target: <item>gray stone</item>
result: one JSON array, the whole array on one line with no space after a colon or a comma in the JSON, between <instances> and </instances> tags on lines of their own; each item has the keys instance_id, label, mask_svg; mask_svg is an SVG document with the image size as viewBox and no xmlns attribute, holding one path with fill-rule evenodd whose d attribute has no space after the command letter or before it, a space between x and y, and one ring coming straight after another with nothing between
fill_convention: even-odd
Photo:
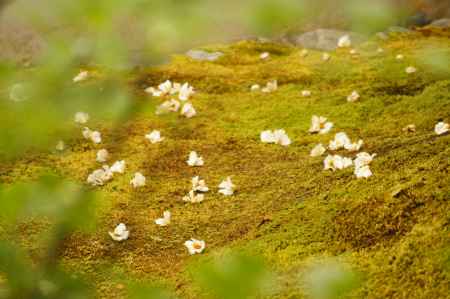
<instances>
[{"instance_id":1,"label":"gray stone","mask_svg":"<svg viewBox=\"0 0 450 299\"><path fill-rule=\"evenodd\" d=\"M430 25L435 27L444 28L450 28L450 18L442 18L444 19L439 19L435 21L433 21Z\"/></svg>"},{"instance_id":2,"label":"gray stone","mask_svg":"<svg viewBox=\"0 0 450 299\"><path fill-rule=\"evenodd\" d=\"M352 42L352 45L356 45L366 41L367 39L366 37L357 33L345 31L326 29L318 29L313 31L305 33L295 36L292 35L288 38L290 42L297 46L300 46L304 48L314 49L326 51L331 51L336 49L339 38L345 35L349 35Z\"/></svg>"},{"instance_id":3,"label":"gray stone","mask_svg":"<svg viewBox=\"0 0 450 299\"><path fill-rule=\"evenodd\" d=\"M221 52L209 52L202 50L191 50L187 52L186 55L195 60L202 61L214 61L218 59L222 56L225 55Z\"/></svg>"}]
</instances>

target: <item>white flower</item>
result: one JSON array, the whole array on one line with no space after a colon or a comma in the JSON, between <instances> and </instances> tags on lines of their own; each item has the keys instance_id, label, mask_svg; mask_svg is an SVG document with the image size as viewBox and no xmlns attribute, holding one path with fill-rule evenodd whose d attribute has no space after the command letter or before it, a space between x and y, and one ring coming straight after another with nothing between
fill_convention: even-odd
<instances>
[{"instance_id":1,"label":"white flower","mask_svg":"<svg viewBox=\"0 0 450 299\"><path fill-rule=\"evenodd\" d=\"M334 140L331 140L329 145L329 149L332 150L338 150L345 147L346 144L351 144L351 142L348 136L344 132L340 132L336 134Z\"/></svg>"},{"instance_id":2,"label":"white flower","mask_svg":"<svg viewBox=\"0 0 450 299\"><path fill-rule=\"evenodd\" d=\"M109 232L109 234L114 241L118 241L118 242L122 241L127 240L129 236L129 232L127 229L125 224L121 223L114 229L114 231L113 232Z\"/></svg>"},{"instance_id":3,"label":"white flower","mask_svg":"<svg viewBox=\"0 0 450 299\"><path fill-rule=\"evenodd\" d=\"M145 89L145 92L150 94L155 97L159 97L163 95L163 94L160 90L156 89L153 87L149 87Z\"/></svg>"},{"instance_id":4,"label":"white flower","mask_svg":"<svg viewBox=\"0 0 450 299\"><path fill-rule=\"evenodd\" d=\"M123 160L119 160L121 161L117 161L110 167L111 172L116 173L123 173L125 169L125 161Z\"/></svg>"},{"instance_id":5,"label":"white flower","mask_svg":"<svg viewBox=\"0 0 450 299\"><path fill-rule=\"evenodd\" d=\"M219 190L218 192L226 196L234 195L233 194L236 186L232 183L232 182L230 177L227 177L227 179L223 181L219 184Z\"/></svg>"},{"instance_id":6,"label":"white flower","mask_svg":"<svg viewBox=\"0 0 450 299\"><path fill-rule=\"evenodd\" d=\"M333 123L329 122L327 122L327 118L320 116L321 117L314 115L313 114L311 122L311 126L309 130L310 133L315 133L324 134L329 132L333 126Z\"/></svg>"},{"instance_id":7,"label":"white flower","mask_svg":"<svg viewBox=\"0 0 450 299\"><path fill-rule=\"evenodd\" d=\"M88 71L82 71L74 77L73 80L74 83L80 82L84 81L88 79L90 74L89 73Z\"/></svg>"},{"instance_id":8,"label":"white flower","mask_svg":"<svg viewBox=\"0 0 450 299\"><path fill-rule=\"evenodd\" d=\"M415 132L416 130L416 126L414 124L410 124L405 127L401 129L403 130L401 131L406 132Z\"/></svg>"},{"instance_id":9,"label":"white flower","mask_svg":"<svg viewBox=\"0 0 450 299\"><path fill-rule=\"evenodd\" d=\"M167 226L171 221L171 215L170 211L164 211L163 216L162 218L159 218L155 220L155 223L160 226Z\"/></svg>"},{"instance_id":10,"label":"white flower","mask_svg":"<svg viewBox=\"0 0 450 299\"><path fill-rule=\"evenodd\" d=\"M356 49L352 49L348 52L352 55L354 55L358 54L357 50Z\"/></svg>"},{"instance_id":11,"label":"white flower","mask_svg":"<svg viewBox=\"0 0 450 299\"><path fill-rule=\"evenodd\" d=\"M375 154L370 154L365 152L361 152L356 155L356 157L354 161L355 168L358 168L369 165L373 160L373 158L377 155Z\"/></svg>"},{"instance_id":12,"label":"white flower","mask_svg":"<svg viewBox=\"0 0 450 299\"><path fill-rule=\"evenodd\" d=\"M260 89L260 85L256 84L255 84L253 85L252 85L250 89L252 90L250 91L256 91Z\"/></svg>"},{"instance_id":13,"label":"white flower","mask_svg":"<svg viewBox=\"0 0 450 299\"><path fill-rule=\"evenodd\" d=\"M366 166L359 167L355 167L354 174L355 174L357 178L367 178L373 175L368 165L364 165Z\"/></svg>"},{"instance_id":14,"label":"white flower","mask_svg":"<svg viewBox=\"0 0 450 299\"><path fill-rule=\"evenodd\" d=\"M306 57L308 54L309 53L307 49L303 49L300 53L301 58L302 57Z\"/></svg>"},{"instance_id":15,"label":"white flower","mask_svg":"<svg viewBox=\"0 0 450 299\"><path fill-rule=\"evenodd\" d=\"M278 89L278 85L277 80L275 80L267 82L266 86L264 88L263 87L261 91L265 93L269 93L277 90Z\"/></svg>"},{"instance_id":16,"label":"white flower","mask_svg":"<svg viewBox=\"0 0 450 299\"><path fill-rule=\"evenodd\" d=\"M270 57L270 53L266 52L264 52L260 55L260 59L264 60Z\"/></svg>"},{"instance_id":17,"label":"white flower","mask_svg":"<svg viewBox=\"0 0 450 299\"><path fill-rule=\"evenodd\" d=\"M350 143L344 144L344 148L349 151L351 152L355 152L360 150L364 143L362 139L360 139L355 143Z\"/></svg>"},{"instance_id":18,"label":"white flower","mask_svg":"<svg viewBox=\"0 0 450 299\"><path fill-rule=\"evenodd\" d=\"M133 179L130 182L131 185L135 188L141 187L146 185L146 180L145 176L140 173L141 172L136 172Z\"/></svg>"},{"instance_id":19,"label":"white flower","mask_svg":"<svg viewBox=\"0 0 450 299\"><path fill-rule=\"evenodd\" d=\"M188 83L184 83L179 90L179 100L182 101L187 101L190 97L193 93L194 95L194 90L192 86L191 85L190 87Z\"/></svg>"},{"instance_id":20,"label":"white flower","mask_svg":"<svg viewBox=\"0 0 450 299\"><path fill-rule=\"evenodd\" d=\"M209 191L209 189L206 185L205 181L199 179L199 176L196 176L192 178L192 190L198 192L205 192Z\"/></svg>"},{"instance_id":21,"label":"white flower","mask_svg":"<svg viewBox=\"0 0 450 299\"><path fill-rule=\"evenodd\" d=\"M161 83L158 87L158 89L163 93L161 94L166 95L170 93L171 93L172 89L172 84L170 80L166 80L165 82Z\"/></svg>"},{"instance_id":22,"label":"white flower","mask_svg":"<svg viewBox=\"0 0 450 299\"><path fill-rule=\"evenodd\" d=\"M345 35L341 37L338 40L338 46L339 48L350 47L351 45L351 40L349 35Z\"/></svg>"},{"instance_id":23,"label":"white flower","mask_svg":"<svg viewBox=\"0 0 450 299\"><path fill-rule=\"evenodd\" d=\"M195 151L191 151L188 158L187 163L190 166L203 166L204 164L203 158L199 156L198 155Z\"/></svg>"},{"instance_id":24,"label":"white flower","mask_svg":"<svg viewBox=\"0 0 450 299\"><path fill-rule=\"evenodd\" d=\"M193 191L195 190L191 190L187 195L183 197L183 201L189 202L192 203L198 203L203 201L204 199L204 194L197 194Z\"/></svg>"},{"instance_id":25,"label":"white flower","mask_svg":"<svg viewBox=\"0 0 450 299\"><path fill-rule=\"evenodd\" d=\"M326 170L331 169L332 171L339 170L349 167L353 164L353 162L350 158L344 157L342 157L338 155L329 155L325 158L324 163L324 170Z\"/></svg>"},{"instance_id":26,"label":"white flower","mask_svg":"<svg viewBox=\"0 0 450 299\"><path fill-rule=\"evenodd\" d=\"M331 57L329 53L323 53L322 55L322 59L323 61L327 61L330 60Z\"/></svg>"},{"instance_id":27,"label":"white flower","mask_svg":"<svg viewBox=\"0 0 450 299\"><path fill-rule=\"evenodd\" d=\"M434 130L437 135L441 135L446 133L449 132L450 128L449 124L444 122L440 122L436 124Z\"/></svg>"},{"instance_id":28,"label":"white flower","mask_svg":"<svg viewBox=\"0 0 450 299\"><path fill-rule=\"evenodd\" d=\"M307 90L303 90L301 93L302 96L305 97L310 97L311 95L311 91Z\"/></svg>"},{"instance_id":29,"label":"white flower","mask_svg":"<svg viewBox=\"0 0 450 299\"><path fill-rule=\"evenodd\" d=\"M181 114L185 116L187 118L191 118L196 115L196 111L191 103L188 103L184 104L181 110Z\"/></svg>"},{"instance_id":30,"label":"white flower","mask_svg":"<svg viewBox=\"0 0 450 299\"><path fill-rule=\"evenodd\" d=\"M350 102L356 102L360 97L359 93L357 91L353 91L347 98L347 101Z\"/></svg>"},{"instance_id":31,"label":"white flower","mask_svg":"<svg viewBox=\"0 0 450 299\"><path fill-rule=\"evenodd\" d=\"M57 143L55 148L57 149L55 150L62 151L65 149L65 145L64 141L60 140Z\"/></svg>"},{"instance_id":32,"label":"white flower","mask_svg":"<svg viewBox=\"0 0 450 299\"><path fill-rule=\"evenodd\" d=\"M325 148L322 144L319 144L317 145L311 150L310 155L311 157L315 157L320 156L325 153L326 149Z\"/></svg>"},{"instance_id":33,"label":"white flower","mask_svg":"<svg viewBox=\"0 0 450 299\"><path fill-rule=\"evenodd\" d=\"M84 112L78 112L76 113L75 114L74 119L76 123L83 124L87 123L89 120L89 114Z\"/></svg>"},{"instance_id":34,"label":"white flower","mask_svg":"<svg viewBox=\"0 0 450 299\"><path fill-rule=\"evenodd\" d=\"M149 134L145 135L145 138L149 140L152 144L158 143L164 140L165 139L161 137L160 131L154 130Z\"/></svg>"},{"instance_id":35,"label":"white flower","mask_svg":"<svg viewBox=\"0 0 450 299\"><path fill-rule=\"evenodd\" d=\"M405 71L407 74L411 74L416 72L417 70L415 67L411 66L410 66L406 68Z\"/></svg>"},{"instance_id":36,"label":"white flower","mask_svg":"<svg viewBox=\"0 0 450 299\"><path fill-rule=\"evenodd\" d=\"M106 165L104 165L102 169L98 169L94 171L90 174L89 175L87 179L87 183L94 186L100 186L104 185L104 183L112 179L113 175L113 173L110 168Z\"/></svg>"},{"instance_id":37,"label":"white flower","mask_svg":"<svg viewBox=\"0 0 450 299\"><path fill-rule=\"evenodd\" d=\"M198 254L202 253L205 248L205 242L202 240L191 239L191 240L186 241L184 244L187 248L189 252L190 255Z\"/></svg>"},{"instance_id":38,"label":"white flower","mask_svg":"<svg viewBox=\"0 0 450 299\"><path fill-rule=\"evenodd\" d=\"M399 55L396 55L396 59L399 60L403 60L404 58L405 57L401 54L397 54Z\"/></svg>"},{"instance_id":39,"label":"white flower","mask_svg":"<svg viewBox=\"0 0 450 299\"><path fill-rule=\"evenodd\" d=\"M83 128L82 134L85 139L89 139L96 144L101 143L102 139L101 137L101 133L97 131L93 131L91 130L87 127Z\"/></svg>"},{"instance_id":40,"label":"white flower","mask_svg":"<svg viewBox=\"0 0 450 299\"><path fill-rule=\"evenodd\" d=\"M279 144L283 146L288 146L291 142L291 141L283 129L277 129L279 130L275 130L272 132L271 130L267 130L260 133L260 138L263 143L274 143Z\"/></svg>"},{"instance_id":41,"label":"white flower","mask_svg":"<svg viewBox=\"0 0 450 299\"><path fill-rule=\"evenodd\" d=\"M180 106L180 102L176 100L172 99L162 103L162 104L157 107L156 114L159 115L168 112L176 112L179 110Z\"/></svg>"},{"instance_id":42,"label":"white flower","mask_svg":"<svg viewBox=\"0 0 450 299\"><path fill-rule=\"evenodd\" d=\"M105 149L101 149L97 152L96 157L96 161L102 163L106 162L109 158L109 154L107 150Z\"/></svg>"}]
</instances>

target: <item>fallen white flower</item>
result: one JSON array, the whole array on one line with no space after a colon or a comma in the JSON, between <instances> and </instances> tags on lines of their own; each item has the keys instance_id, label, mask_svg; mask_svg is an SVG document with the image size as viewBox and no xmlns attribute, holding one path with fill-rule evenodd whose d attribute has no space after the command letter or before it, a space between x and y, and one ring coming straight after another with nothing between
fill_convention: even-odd
<instances>
[{"instance_id":1,"label":"fallen white flower","mask_svg":"<svg viewBox=\"0 0 450 299\"><path fill-rule=\"evenodd\" d=\"M326 151L325 147L321 144L318 144L311 150L310 155L312 157L316 157L320 156L326 152Z\"/></svg>"},{"instance_id":2,"label":"fallen white flower","mask_svg":"<svg viewBox=\"0 0 450 299\"><path fill-rule=\"evenodd\" d=\"M145 92L150 94L154 97L161 97L163 95L162 91L159 90L154 88L155 87L149 87L145 89Z\"/></svg>"},{"instance_id":3,"label":"fallen white flower","mask_svg":"<svg viewBox=\"0 0 450 299\"><path fill-rule=\"evenodd\" d=\"M91 130L87 127L86 127L84 128L83 129L82 134L85 139L89 139L93 142L97 144L101 143L102 139L101 137L101 133L97 131L93 131Z\"/></svg>"},{"instance_id":4,"label":"fallen white flower","mask_svg":"<svg viewBox=\"0 0 450 299\"><path fill-rule=\"evenodd\" d=\"M75 83L84 81L88 79L90 75L88 71L82 71L74 77L73 80L74 84Z\"/></svg>"},{"instance_id":5,"label":"fallen white flower","mask_svg":"<svg viewBox=\"0 0 450 299\"><path fill-rule=\"evenodd\" d=\"M278 89L278 85L277 80L275 80L267 82L266 86L260 90L264 93L268 93L276 91Z\"/></svg>"},{"instance_id":6,"label":"fallen white flower","mask_svg":"<svg viewBox=\"0 0 450 299\"><path fill-rule=\"evenodd\" d=\"M302 96L305 97L310 97L311 95L311 91L307 90L303 90L301 93Z\"/></svg>"},{"instance_id":7,"label":"fallen white flower","mask_svg":"<svg viewBox=\"0 0 450 299\"><path fill-rule=\"evenodd\" d=\"M65 145L64 141L60 140L57 143L55 148L57 149L55 150L62 151L65 149Z\"/></svg>"},{"instance_id":8,"label":"fallen white flower","mask_svg":"<svg viewBox=\"0 0 450 299\"><path fill-rule=\"evenodd\" d=\"M97 152L96 157L96 161L102 163L106 162L109 158L109 152L105 149L101 149Z\"/></svg>"},{"instance_id":9,"label":"fallen white flower","mask_svg":"<svg viewBox=\"0 0 450 299\"><path fill-rule=\"evenodd\" d=\"M355 152L360 150L364 143L362 139L360 139L355 143L350 143L344 144L344 148L349 151L351 152Z\"/></svg>"},{"instance_id":10,"label":"fallen white flower","mask_svg":"<svg viewBox=\"0 0 450 299\"><path fill-rule=\"evenodd\" d=\"M448 132L449 132L450 128L449 124L444 122L438 122L435 126L434 130L437 135L442 135Z\"/></svg>"},{"instance_id":11,"label":"fallen white flower","mask_svg":"<svg viewBox=\"0 0 450 299\"><path fill-rule=\"evenodd\" d=\"M264 52L260 55L260 59L264 60L270 57L270 53L266 52Z\"/></svg>"},{"instance_id":12,"label":"fallen white flower","mask_svg":"<svg viewBox=\"0 0 450 299\"><path fill-rule=\"evenodd\" d=\"M180 102L176 100L172 99L162 103L162 104L157 107L156 114L158 115L169 112L176 112L179 110L180 106Z\"/></svg>"},{"instance_id":13,"label":"fallen white flower","mask_svg":"<svg viewBox=\"0 0 450 299\"><path fill-rule=\"evenodd\" d=\"M166 226L170 224L171 220L171 215L170 211L164 211L163 216L162 218L159 218L155 220L155 223L160 226Z\"/></svg>"},{"instance_id":14,"label":"fallen white flower","mask_svg":"<svg viewBox=\"0 0 450 299\"><path fill-rule=\"evenodd\" d=\"M185 104L184 104L181 110L181 115L183 115L187 118L191 118L196 115L196 111L192 104L191 103L187 103Z\"/></svg>"},{"instance_id":15,"label":"fallen white flower","mask_svg":"<svg viewBox=\"0 0 450 299\"><path fill-rule=\"evenodd\" d=\"M76 113L75 114L74 119L76 123L83 124L87 123L89 120L89 114L84 112L78 112Z\"/></svg>"},{"instance_id":16,"label":"fallen white flower","mask_svg":"<svg viewBox=\"0 0 450 299\"><path fill-rule=\"evenodd\" d=\"M327 118L320 116L321 117L314 115L313 114L311 122L311 126L309 130L310 133L315 133L324 134L329 132L333 126L333 123L329 122L327 122Z\"/></svg>"},{"instance_id":17,"label":"fallen white flower","mask_svg":"<svg viewBox=\"0 0 450 299\"><path fill-rule=\"evenodd\" d=\"M93 186L101 186L108 181L112 179L113 175L113 173L110 168L106 165L104 165L102 169L99 169L95 170L90 174L89 175L87 179L87 183Z\"/></svg>"},{"instance_id":18,"label":"fallen white flower","mask_svg":"<svg viewBox=\"0 0 450 299\"><path fill-rule=\"evenodd\" d=\"M353 91L347 98L347 101L350 102L356 102L360 97L359 93L357 91Z\"/></svg>"},{"instance_id":19,"label":"fallen white flower","mask_svg":"<svg viewBox=\"0 0 450 299\"><path fill-rule=\"evenodd\" d=\"M232 182L230 177L227 177L227 179L223 181L219 184L219 190L218 192L226 196L234 195L233 194L236 187Z\"/></svg>"},{"instance_id":20,"label":"fallen white flower","mask_svg":"<svg viewBox=\"0 0 450 299\"><path fill-rule=\"evenodd\" d=\"M359 167L355 167L354 174L355 174L357 178L367 178L373 175L368 165L364 165L366 166Z\"/></svg>"},{"instance_id":21,"label":"fallen white flower","mask_svg":"<svg viewBox=\"0 0 450 299\"><path fill-rule=\"evenodd\" d=\"M192 190L196 192L205 192L209 191L209 189L206 185L205 180L200 180L199 176L196 176L192 178Z\"/></svg>"},{"instance_id":22,"label":"fallen white flower","mask_svg":"<svg viewBox=\"0 0 450 299\"><path fill-rule=\"evenodd\" d=\"M169 80L164 81L166 82L161 83L158 87L158 88L162 93L164 95L170 94L172 90L172 82Z\"/></svg>"},{"instance_id":23,"label":"fallen white flower","mask_svg":"<svg viewBox=\"0 0 450 299\"><path fill-rule=\"evenodd\" d=\"M188 83L184 83L179 90L179 100L182 101L186 101L194 94L194 90L192 86L188 86L190 85Z\"/></svg>"},{"instance_id":24,"label":"fallen white flower","mask_svg":"<svg viewBox=\"0 0 450 299\"><path fill-rule=\"evenodd\" d=\"M329 145L329 149L332 150L338 150L342 148L347 144L350 144L351 142L348 136L344 132L340 132L336 134L335 135L334 139L330 141Z\"/></svg>"},{"instance_id":25,"label":"fallen white flower","mask_svg":"<svg viewBox=\"0 0 450 299\"><path fill-rule=\"evenodd\" d=\"M322 58L323 61L327 61L330 60L331 56L329 53L323 53Z\"/></svg>"},{"instance_id":26,"label":"fallen white flower","mask_svg":"<svg viewBox=\"0 0 450 299\"><path fill-rule=\"evenodd\" d=\"M203 158L199 156L198 155L195 151L191 151L188 158L187 163L190 166L203 166L204 164Z\"/></svg>"},{"instance_id":27,"label":"fallen white flower","mask_svg":"<svg viewBox=\"0 0 450 299\"><path fill-rule=\"evenodd\" d=\"M192 203L198 203L203 201L204 199L204 194L196 194L192 189L187 195L183 197L183 201L189 202Z\"/></svg>"},{"instance_id":28,"label":"fallen white flower","mask_svg":"<svg viewBox=\"0 0 450 299\"><path fill-rule=\"evenodd\" d=\"M405 71L407 74L411 74L416 72L417 70L415 67L411 66L410 66L406 68Z\"/></svg>"},{"instance_id":29,"label":"fallen white flower","mask_svg":"<svg viewBox=\"0 0 450 299\"><path fill-rule=\"evenodd\" d=\"M187 248L189 252L190 255L198 254L202 253L205 248L205 242L202 240L191 239L191 240L186 241L184 244Z\"/></svg>"},{"instance_id":30,"label":"fallen white flower","mask_svg":"<svg viewBox=\"0 0 450 299\"><path fill-rule=\"evenodd\" d=\"M165 139L161 137L160 131L154 130L149 134L146 134L145 137L147 139L153 144L158 143L164 140Z\"/></svg>"},{"instance_id":31,"label":"fallen white flower","mask_svg":"<svg viewBox=\"0 0 450 299\"><path fill-rule=\"evenodd\" d=\"M109 234L114 241L118 241L118 242L122 241L127 240L129 236L129 232L127 229L125 224L121 223L114 229L114 231L113 232L109 232Z\"/></svg>"},{"instance_id":32,"label":"fallen white flower","mask_svg":"<svg viewBox=\"0 0 450 299\"><path fill-rule=\"evenodd\" d=\"M396 59L399 60L403 60L404 58L405 57L401 54L397 54L399 55L396 55Z\"/></svg>"},{"instance_id":33,"label":"fallen white flower","mask_svg":"<svg viewBox=\"0 0 450 299\"><path fill-rule=\"evenodd\" d=\"M124 173L125 169L125 161L123 160L119 160L121 161L117 161L110 167L111 172L116 173Z\"/></svg>"},{"instance_id":34,"label":"fallen white flower","mask_svg":"<svg viewBox=\"0 0 450 299\"><path fill-rule=\"evenodd\" d=\"M329 155L325 158L324 163L324 170L333 170L331 171L340 170L349 167L353 164L353 162L350 158L344 157L342 157L338 155Z\"/></svg>"},{"instance_id":35,"label":"fallen white flower","mask_svg":"<svg viewBox=\"0 0 450 299\"><path fill-rule=\"evenodd\" d=\"M272 143L279 144L283 146L288 146L291 142L291 141L283 129L277 129L279 130L275 130L272 132L271 130L267 130L260 133L260 138L263 143Z\"/></svg>"},{"instance_id":36,"label":"fallen white flower","mask_svg":"<svg viewBox=\"0 0 450 299\"><path fill-rule=\"evenodd\" d=\"M255 84L251 86L250 90L252 91L256 91L260 90L260 85L256 84Z\"/></svg>"},{"instance_id":37,"label":"fallen white flower","mask_svg":"<svg viewBox=\"0 0 450 299\"><path fill-rule=\"evenodd\" d=\"M354 161L355 168L358 168L369 165L373 160L373 159L376 155L377 154L372 154L372 155L366 152L361 152L356 155L356 157Z\"/></svg>"},{"instance_id":38,"label":"fallen white flower","mask_svg":"<svg viewBox=\"0 0 450 299\"><path fill-rule=\"evenodd\" d=\"M133 179L130 182L131 185L135 188L141 187L145 186L146 182L146 180L145 176L140 173L141 172L136 172Z\"/></svg>"},{"instance_id":39,"label":"fallen white flower","mask_svg":"<svg viewBox=\"0 0 450 299\"><path fill-rule=\"evenodd\" d=\"M338 47L341 48L350 47L351 45L351 40L349 35L345 35L341 37L340 37L338 41Z\"/></svg>"}]
</instances>

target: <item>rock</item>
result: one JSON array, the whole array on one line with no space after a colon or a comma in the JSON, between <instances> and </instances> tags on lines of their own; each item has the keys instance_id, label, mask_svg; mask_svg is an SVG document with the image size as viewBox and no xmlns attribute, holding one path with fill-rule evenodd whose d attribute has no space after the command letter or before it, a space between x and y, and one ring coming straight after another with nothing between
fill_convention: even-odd
<instances>
[{"instance_id":1,"label":"rock","mask_svg":"<svg viewBox=\"0 0 450 299\"><path fill-rule=\"evenodd\" d=\"M297 46L302 46L300 47L327 51L331 51L337 49L338 39L345 35L349 35L353 46L354 45L359 44L367 40L365 36L352 32L336 30L328 29L318 29L313 31L301 34L302 35L292 35L288 37L289 42Z\"/></svg>"},{"instance_id":2,"label":"rock","mask_svg":"<svg viewBox=\"0 0 450 299\"><path fill-rule=\"evenodd\" d=\"M186 55L195 60L202 61L214 61L218 59L222 56L225 55L221 52L209 52L202 50L191 50L187 52Z\"/></svg>"},{"instance_id":3,"label":"rock","mask_svg":"<svg viewBox=\"0 0 450 299\"><path fill-rule=\"evenodd\" d=\"M450 18L442 18L444 19L440 19L433 21L430 25L430 26L442 28L450 28Z\"/></svg>"}]
</instances>

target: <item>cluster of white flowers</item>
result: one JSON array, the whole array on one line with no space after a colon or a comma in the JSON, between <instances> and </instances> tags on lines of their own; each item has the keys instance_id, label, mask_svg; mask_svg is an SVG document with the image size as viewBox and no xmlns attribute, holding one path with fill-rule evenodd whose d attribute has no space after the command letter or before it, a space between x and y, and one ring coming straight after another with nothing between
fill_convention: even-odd
<instances>
[{"instance_id":1,"label":"cluster of white flowers","mask_svg":"<svg viewBox=\"0 0 450 299\"><path fill-rule=\"evenodd\" d=\"M282 129L278 129L273 131L271 130L267 130L260 133L260 138L263 143L271 143L278 144L283 146L287 146L291 144L291 141L284 130Z\"/></svg>"},{"instance_id":2,"label":"cluster of white flowers","mask_svg":"<svg viewBox=\"0 0 450 299\"><path fill-rule=\"evenodd\" d=\"M191 181L192 185L192 188L187 195L183 197L183 201L194 203L198 203L204 200L204 193L209 191L209 189L206 184L205 180L200 179L199 176L194 176Z\"/></svg>"},{"instance_id":3,"label":"cluster of white flowers","mask_svg":"<svg viewBox=\"0 0 450 299\"><path fill-rule=\"evenodd\" d=\"M353 163L352 159L338 155L329 155L325 158L324 163L324 170L333 170L331 171L340 170L349 167L353 165Z\"/></svg>"},{"instance_id":4,"label":"cluster of white flowers","mask_svg":"<svg viewBox=\"0 0 450 299\"><path fill-rule=\"evenodd\" d=\"M182 84L174 82L172 83L169 79L159 85L157 88L151 87L147 88L145 91L155 97L173 97L178 96L178 100L171 98L165 101L157 107L156 114L161 114L169 112L177 112L181 108L181 115L190 118L196 115L196 111L192 104L188 101L195 92L193 87L186 83ZM185 102L182 107L180 102Z\"/></svg>"},{"instance_id":5,"label":"cluster of white flowers","mask_svg":"<svg viewBox=\"0 0 450 299\"><path fill-rule=\"evenodd\" d=\"M330 141L328 148L331 150L335 151L344 148L347 150L352 152L359 151L363 144L363 140L361 139L354 143L352 143L350 139L347 135L347 134L343 132L340 132L336 134L334 139Z\"/></svg>"},{"instance_id":6,"label":"cluster of white flowers","mask_svg":"<svg viewBox=\"0 0 450 299\"><path fill-rule=\"evenodd\" d=\"M87 183L93 186L101 186L113 178L114 173L123 173L125 168L125 161L117 161L110 167L107 165L103 165L102 168L95 170L90 174L89 174L87 179Z\"/></svg>"},{"instance_id":7,"label":"cluster of white flowers","mask_svg":"<svg viewBox=\"0 0 450 299\"><path fill-rule=\"evenodd\" d=\"M376 154L372 154L372 155L365 152L362 152L357 154L355 159L354 162L355 167L354 172L357 178L367 178L373 175L369 167L369 165L372 161Z\"/></svg>"},{"instance_id":8,"label":"cluster of white flowers","mask_svg":"<svg viewBox=\"0 0 450 299\"><path fill-rule=\"evenodd\" d=\"M319 116L313 115L312 118L311 122L311 126L309 130L310 133L326 134L327 133L331 130L333 126L333 122L328 122L326 117Z\"/></svg>"},{"instance_id":9,"label":"cluster of white flowers","mask_svg":"<svg viewBox=\"0 0 450 299\"><path fill-rule=\"evenodd\" d=\"M89 127L84 127L82 131L82 134L84 138L90 140L94 143L98 144L102 142L101 133L97 131L93 131L88 128Z\"/></svg>"}]
</instances>

